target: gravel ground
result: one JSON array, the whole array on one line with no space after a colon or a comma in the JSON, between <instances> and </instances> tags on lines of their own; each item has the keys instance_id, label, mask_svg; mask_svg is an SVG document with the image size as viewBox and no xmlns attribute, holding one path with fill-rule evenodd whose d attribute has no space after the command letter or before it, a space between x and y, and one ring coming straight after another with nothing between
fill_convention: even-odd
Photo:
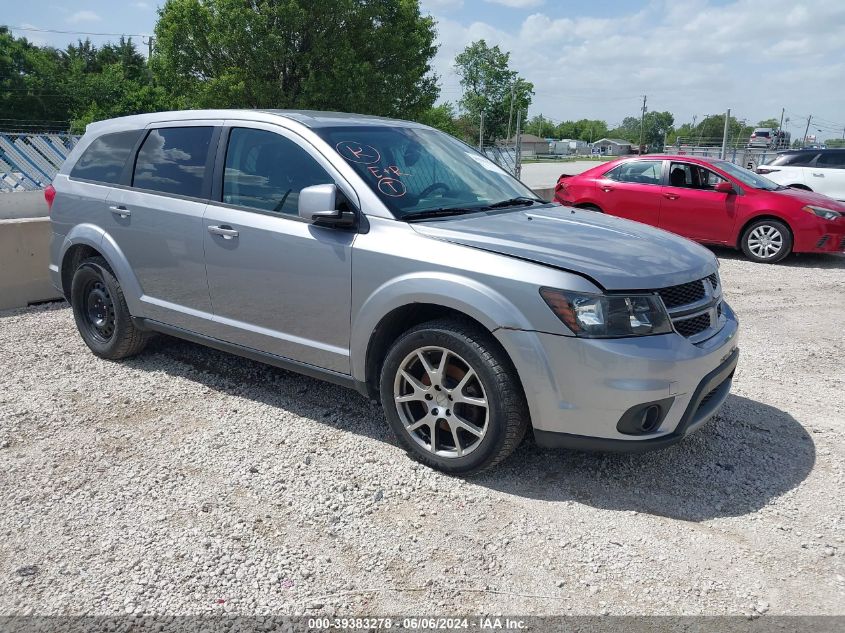
<instances>
[{"instance_id":1,"label":"gravel ground","mask_svg":"<svg viewBox=\"0 0 845 633\"><path fill-rule=\"evenodd\" d=\"M802 257L774 267L748 263L731 252L719 251L726 293L742 320L742 355L732 394L718 417L686 442L663 451L635 457L541 451L529 441L495 471L471 479L450 478L413 463L393 444L380 408L354 392L172 339L161 338L138 358L116 364L92 356L76 333L70 310L60 303L0 314L0 614L242 613L367 615L382 614L845 614L845 444L845 333L845 257Z\"/></svg>"}]
</instances>

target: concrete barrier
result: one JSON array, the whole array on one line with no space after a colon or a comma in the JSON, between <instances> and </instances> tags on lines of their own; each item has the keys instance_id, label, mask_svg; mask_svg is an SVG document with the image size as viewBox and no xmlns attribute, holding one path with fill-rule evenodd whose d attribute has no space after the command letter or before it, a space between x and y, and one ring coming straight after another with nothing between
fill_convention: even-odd
<instances>
[{"instance_id":1,"label":"concrete barrier","mask_svg":"<svg viewBox=\"0 0 845 633\"><path fill-rule=\"evenodd\" d=\"M51 284L48 271L50 242L52 230L49 218L27 218L23 219L0 220L0 310L25 306L33 303L61 298L61 294Z\"/></svg>"},{"instance_id":2,"label":"concrete barrier","mask_svg":"<svg viewBox=\"0 0 845 633\"><path fill-rule=\"evenodd\" d=\"M36 191L31 191L4 193L0 193L0 220L11 219L40 217L44 217L48 215L48 208L44 198L44 193L41 189Z\"/></svg>"}]
</instances>

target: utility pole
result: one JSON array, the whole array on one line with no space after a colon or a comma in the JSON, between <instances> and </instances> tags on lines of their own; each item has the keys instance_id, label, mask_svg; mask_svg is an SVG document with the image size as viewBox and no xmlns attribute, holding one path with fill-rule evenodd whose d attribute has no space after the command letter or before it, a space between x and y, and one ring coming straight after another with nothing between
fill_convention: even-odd
<instances>
[{"instance_id":1,"label":"utility pole","mask_svg":"<svg viewBox=\"0 0 845 633\"><path fill-rule=\"evenodd\" d=\"M728 125L730 117L730 107L726 112L725 116L721 154L720 159L724 160L726 156L727 143L728 129Z\"/></svg>"},{"instance_id":2,"label":"utility pole","mask_svg":"<svg viewBox=\"0 0 845 633\"><path fill-rule=\"evenodd\" d=\"M642 152L643 143L644 123L644 118L646 111L647 97L645 94L643 97L643 102L641 120L640 139L639 143L638 154Z\"/></svg>"},{"instance_id":3,"label":"utility pole","mask_svg":"<svg viewBox=\"0 0 845 633\"><path fill-rule=\"evenodd\" d=\"M147 44L148 48L148 62L151 58L153 50L154 36L148 36L146 44ZM142 44L143 42L143 37L142 39Z\"/></svg>"},{"instance_id":4,"label":"utility pole","mask_svg":"<svg viewBox=\"0 0 845 633\"><path fill-rule=\"evenodd\" d=\"M484 117L484 113L482 110L480 114L479 137L479 151L483 152L483 133Z\"/></svg>"},{"instance_id":5,"label":"utility pole","mask_svg":"<svg viewBox=\"0 0 845 633\"><path fill-rule=\"evenodd\" d=\"M809 115L807 121L804 137L802 140L802 149L806 146L806 142L809 129L811 123L812 115Z\"/></svg>"},{"instance_id":6,"label":"utility pole","mask_svg":"<svg viewBox=\"0 0 845 633\"><path fill-rule=\"evenodd\" d=\"M782 130L783 128L784 118L785 112L785 108L782 108L782 114L781 114L779 130Z\"/></svg>"},{"instance_id":7,"label":"utility pole","mask_svg":"<svg viewBox=\"0 0 845 633\"><path fill-rule=\"evenodd\" d=\"M520 179L521 169L521 125L522 111L520 108L517 112L516 129L516 140L514 174L517 179Z\"/></svg>"},{"instance_id":8,"label":"utility pole","mask_svg":"<svg viewBox=\"0 0 845 633\"><path fill-rule=\"evenodd\" d=\"M512 82L511 87L510 106L509 113L509 117L508 122L506 140L509 144L511 135L511 124L513 115L514 97L514 85Z\"/></svg>"}]
</instances>

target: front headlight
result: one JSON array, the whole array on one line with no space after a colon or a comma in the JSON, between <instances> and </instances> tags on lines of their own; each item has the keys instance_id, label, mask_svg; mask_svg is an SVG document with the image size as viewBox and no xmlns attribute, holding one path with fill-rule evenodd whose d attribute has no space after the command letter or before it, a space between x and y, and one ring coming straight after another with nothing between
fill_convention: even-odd
<instances>
[{"instance_id":1,"label":"front headlight","mask_svg":"<svg viewBox=\"0 0 845 633\"><path fill-rule=\"evenodd\" d=\"M828 220L834 220L843 216L840 212L812 205L807 205L801 208L803 210L812 213L821 218Z\"/></svg>"},{"instance_id":2,"label":"front headlight","mask_svg":"<svg viewBox=\"0 0 845 633\"><path fill-rule=\"evenodd\" d=\"M653 295L601 295L578 293L548 288L541 288L540 293L543 299L561 321L579 337L604 338L637 336L669 333L673 329L660 297Z\"/></svg>"}]
</instances>

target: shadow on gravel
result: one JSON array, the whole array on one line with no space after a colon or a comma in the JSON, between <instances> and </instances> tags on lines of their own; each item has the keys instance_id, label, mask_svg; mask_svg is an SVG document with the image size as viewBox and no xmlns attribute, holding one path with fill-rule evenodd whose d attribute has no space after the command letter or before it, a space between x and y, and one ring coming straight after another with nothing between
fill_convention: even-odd
<instances>
[{"instance_id":1,"label":"shadow on gravel","mask_svg":"<svg viewBox=\"0 0 845 633\"><path fill-rule=\"evenodd\" d=\"M552 502L573 501L602 509L629 510L696 522L717 517L744 515L764 507L768 501L798 486L809 474L815 462L815 445L806 431L792 416L776 408L731 394L717 417L684 441L667 449L640 455L598 454L539 449L529 437L513 456L489 472L468 479L469 483L514 495ZM165 373L196 382L221 393L247 398L336 428L387 443L395 444L380 407L354 391L170 337L158 337L142 355L124 362L146 371Z\"/></svg>"},{"instance_id":2,"label":"shadow on gravel","mask_svg":"<svg viewBox=\"0 0 845 633\"><path fill-rule=\"evenodd\" d=\"M689 521L701 521L719 517L744 515L759 510L771 500L797 487L810 473L815 462L815 446L809 434L792 416L776 408L739 396L731 395L717 416L697 432L670 448L640 455L594 454L539 449L533 442L527 442L509 459L496 469L477 478L472 482L510 494L553 502L570 500L602 509L634 511Z\"/></svg>"},{"instance_id":3,"label":"shadow on gravel","mask_svg":"<svg viewBox=\"0 0 845 633\"><path fill-rule=\"evenodd\" d=\"M845 269L845 255L833 253L804 253L794 254L775 264L756 264L747 260L741 251L725 247L706 245L719 259L738 260L747 262L751 266L758 266L762 269L771 266L792 268Z\"/></svg>"}]
</instances>

